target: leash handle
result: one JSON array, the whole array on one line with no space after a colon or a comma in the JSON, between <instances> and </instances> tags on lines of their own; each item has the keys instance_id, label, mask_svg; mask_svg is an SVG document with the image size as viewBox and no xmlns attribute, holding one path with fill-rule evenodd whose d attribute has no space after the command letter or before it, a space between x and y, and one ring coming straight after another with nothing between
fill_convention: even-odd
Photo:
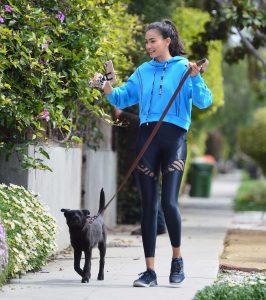
<instances>
[{"instance_id":1,"label":"leash handle","mask_svg":"<svg viewBox=\"0 0 266 300\"><path fill-rule=\"evenodd\" d=\"M108 202L103 208L103 209L99 211L98 216L106 209L120 191L127 181L136 167L151 142L158 131L161 124L163 120L170 108L176 97L180 91L187 78L190 74L192 70L193 69L189 68L188 69L185 74L182 78L179 84L170 100L167 105L160 118L143 147L132 164L125 176L122 182L119 186L116 192ZM201 66L206 62L206 58L204 58L196 62L197 66Z\"/></svg>"},{"instance_id":2,"label":"leash handle","mask_svg":"<svg viewBox=\"0 0 266 300\"><path fill-rule=\"evenodd\" d=\"M201 66L208 60L205 58L202 59L196 62L197 66Z\"/></svg>"}]
</instances>

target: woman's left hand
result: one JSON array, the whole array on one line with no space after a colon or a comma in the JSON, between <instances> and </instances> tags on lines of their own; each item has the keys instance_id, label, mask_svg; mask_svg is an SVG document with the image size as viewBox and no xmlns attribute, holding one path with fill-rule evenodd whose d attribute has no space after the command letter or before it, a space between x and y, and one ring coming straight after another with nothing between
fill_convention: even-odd
<instances>
[{"instance_id":1,"label":"woman's left hand","mask_svg":"<svg viewBox=\"0 0 266 300\"><path fill-rule=\"evenodd\" d=\"M193 77L197 75L200 72L204 72L206 69L209 63L209 62L206 58L206 60L202 66L197 66L197 64L195 63L189 62L188 65L189 69L191 66L192 70L192 71L190 75Z\"/></svg>"}]
</instances>

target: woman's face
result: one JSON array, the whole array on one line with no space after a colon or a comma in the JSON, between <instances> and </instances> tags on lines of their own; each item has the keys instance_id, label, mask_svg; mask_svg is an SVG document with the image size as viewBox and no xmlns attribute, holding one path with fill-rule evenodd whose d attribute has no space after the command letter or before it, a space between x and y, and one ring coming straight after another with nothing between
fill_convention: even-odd
<instances>
[{"instance_id":1,"label":"woman's face","mask_svg":"<svg viewBox=\"0 0 266 300\"><path fill-rule=\"evenodd\" d=\"M169 52L169 47L171 40L170 38L166 38L165 40L159 31L155 29L151 29L146 32L145 39L146 45L146 49L151 58L154 58L159 61L163 61L169 59L171 56Z\"/></svg>"}]
</instances>

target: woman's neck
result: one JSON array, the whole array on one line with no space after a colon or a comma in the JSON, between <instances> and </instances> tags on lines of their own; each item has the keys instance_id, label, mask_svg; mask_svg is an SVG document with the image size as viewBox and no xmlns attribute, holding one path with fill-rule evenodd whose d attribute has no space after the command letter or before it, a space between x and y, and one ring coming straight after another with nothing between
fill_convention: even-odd
<instances>
[{"instance_id":1,"label":"woman's neck","mask_svg":"<svg viewBox=\"0 0 266 300\"><path fill-rule=\"evenodd\" d=\"M169 54L170 55L166 54L168 55L162 56L155 58L156 61L160 62L168 60L173 57Z\"/></svg>"}]
</instances>

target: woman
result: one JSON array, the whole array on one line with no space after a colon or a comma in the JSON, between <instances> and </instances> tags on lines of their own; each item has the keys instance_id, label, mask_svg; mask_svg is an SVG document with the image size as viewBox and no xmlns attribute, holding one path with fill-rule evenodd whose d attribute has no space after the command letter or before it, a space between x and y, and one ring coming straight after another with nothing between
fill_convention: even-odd
<instances>
[{"instance_id":1,"label":"woman","mask_svg":"<svg viewBox=\"0 0 266 300\"><path fill-rule=\"evenodd\" d=\"M144 63L133 73L124 85L113 89L108 81L104 81L104 77L97 72L92 81L95 86L102 88L110 103L120 109L139 103L140 130L137 145L137 153L141 150L163 112L181 79L186 72L188 67L192 67L192 71L165 117L155 137L146 151L137 167L142 205L142 238L146 263L146 271L132 284L136 287L157 286L157 279L154 266L158 204L156 197L156 189L158 188L160 171L162 175L161 200L172 248L172 256L169 283L176 286L184 280L183 261L180 248L181 240L181 219L178 204L178 197L180 185L185 165L187 150L186 136L191 122L191 112L192 104L201 109L206 108L212 104L212 94L205 84L200 74L201 68L184 58L185 52L175 25L169 20L163 20L159 22L154 22L147 26L145 35L146 49L152 60ZM206 69L208 61L202 67Z\"/></svg>"}]
</instances>

